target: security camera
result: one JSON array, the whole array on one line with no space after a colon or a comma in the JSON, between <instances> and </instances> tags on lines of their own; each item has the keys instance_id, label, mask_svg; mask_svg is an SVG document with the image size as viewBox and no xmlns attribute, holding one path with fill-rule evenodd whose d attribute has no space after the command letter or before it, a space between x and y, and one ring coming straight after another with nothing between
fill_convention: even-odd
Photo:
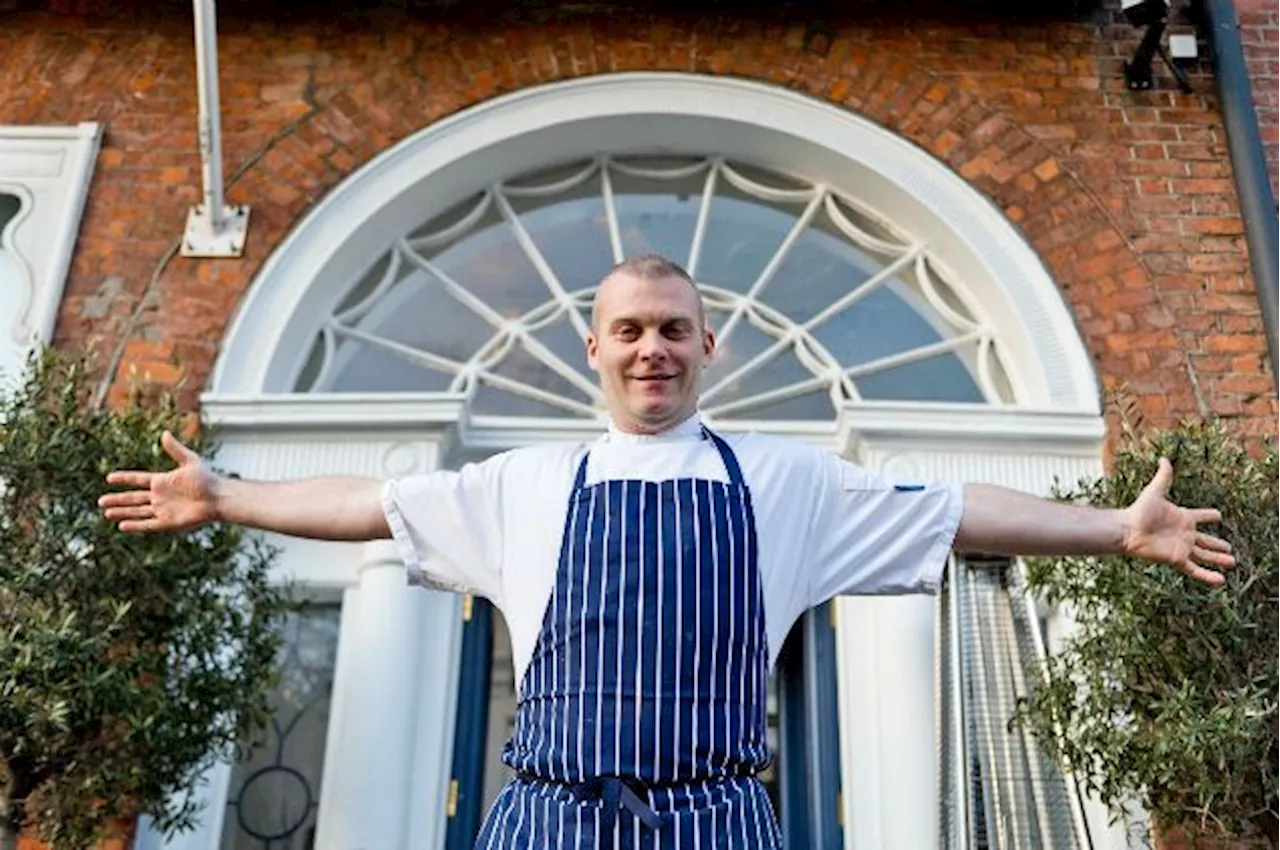
<instances>
[{"instance_id":1,"label":"security camera","mask_svg":"<svg viewBox=\"0 0 1280 850\"><path fill-rule=\"evenodd\" d=\"M1169 8L1167 0L1122 0L1122 9L1129 23L1136 27L1145 27L1158 22L1162 22L1167 19Z\"/></svg>"},{"instance_id":2,"label":"security camera","mask_svg":"<svg viewBox=\"0 0 1280 850\"><path fill-rule=\"evenodd\" d=\"M1168 47L1171 58L1175 64L1184 67L1195 65L1199 57L1197 40L1194 34L1170 34Z\"/></svg>"},{"instance_id":3,"label":"security camera","mask_svg":"<svg viewBox=\"0 0 1280 850\"><path fill-rule=\"evenodd\" d=\"M1124 70L1127 85L1130 90L1147 90L1153 88L1154 80L1152 64L1155 56L1159 55L1174 77L1180 91L1188 94L1194 91L1184 71L1174 60L1162 44L1162 39L1168 23L1169 6L1167 0L1122 0L1122 9L1128 21L1135 27L1145 27L1146 31L1132 60L1125 63ZM1185 50L1185 44L1178 43L1179 51Z\"/></svg>"}]
</instances>

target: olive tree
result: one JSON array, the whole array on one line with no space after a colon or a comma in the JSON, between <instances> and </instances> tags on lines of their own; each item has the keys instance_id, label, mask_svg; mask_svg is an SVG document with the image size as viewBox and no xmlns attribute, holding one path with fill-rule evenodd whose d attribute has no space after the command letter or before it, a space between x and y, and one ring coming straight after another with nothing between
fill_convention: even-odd
<instances>
[{"instance_id":1,"label":"olive tree","mask_svg":"<svg viewBox=\"0 0 1280 850\"><path fill-rule=\"evenodd\" d=\"M167 464L158 439L164 429L179 430L186 421L170 393L137 393L120 409L97 409L89 403L89 358L45 351L31 358L27 373L0 394L0 850L13 850L18 833L30 832L59 850L91 846L140 813L151 814L157 827L169 833L191 827L198 808L185 793L216 757L229 757L266 722L282 618L294 607L287 589L268 581L274 552L236 527L216 525L183 535L125 535L101 517L97 504L107 471L117 468L159 468ZM207 453L211 447L197 434L194 447Z\"/></svg>"},{"instance_id":2,"label":"olive tree","mask_svg":"<svg viewBox=\"0 0 1280 850\"><path fill-rule=\"evenodd\" d=\"M1117 810L1126 800L1139 800L1161 827L1274 846L1277 832L1277 688L1277 453L1273 442L1251 453L1218 423L1186 423L1174 430L1145 434L1130 426L1107 474L1058 496L1102 506L1121 507L1130 503L1154 473L1159 456L1170 457L1176 472L1170 496L1178 505L1219 507L1224 518L1215 533L1232 543L1238 562L1224 586L1212 589L1186 579L1175 571L1121 557L1063 557L1034 559L1027 564L1030 590L1071 611L1078 626L1061 651L1049 658L1046 681L1021 707L1018 718L1105 803Z\"/></svg>"}]
</instances>

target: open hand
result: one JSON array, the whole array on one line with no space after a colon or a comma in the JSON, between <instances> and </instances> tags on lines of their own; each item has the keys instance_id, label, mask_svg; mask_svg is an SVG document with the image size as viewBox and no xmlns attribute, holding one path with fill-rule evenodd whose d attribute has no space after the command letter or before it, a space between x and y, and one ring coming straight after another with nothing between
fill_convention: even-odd
<instances>
[{"instance_id":1,"label":"open hand","mask_svg":"<svg viewBox=\"0 0 1280 850\"><path fill-rule=\"evenodd\" d=\"M1161 457L1157 472L1139 496L1125 511L1125 553L1150 561L1168 564L1192 578L1209 584L1220 585L1226 580L1221 572L1205 567L1229 568L1235 565L1230 543L1223 539L1200 531L1198 526L1203 523L1215 523L1221 521L1221 513L1214 508L1191 509L1179 507L1168 500L1167 495L1173 476L1172 464L1166 459Z\"/></svg>"},{"instance_id":2,"label":"open hand","mask_svg":"<svg viewBox=\"0 0 1280 850\"><path fill-rule=\"evenodd\" d=\"M118 470L107 474L107 483L135 488L103 495L98 502L107 520L117 523L122 532L186 531L214 521L217 517L214 489L217 479L196 453L181 443L166 430L160 439L163 449L179 465L170 472L155 472Z\"/></svg>"}]
</instances>

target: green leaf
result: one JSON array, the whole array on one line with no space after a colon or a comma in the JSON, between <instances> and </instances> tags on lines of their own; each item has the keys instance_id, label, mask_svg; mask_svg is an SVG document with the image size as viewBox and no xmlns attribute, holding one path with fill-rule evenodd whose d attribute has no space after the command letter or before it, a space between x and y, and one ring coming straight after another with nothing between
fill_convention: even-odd
<instances>
[{"instance_id":1,"label":"green leaf","mask_svg":"<svg viewBox=\"0 0 1280 850\"><path fill-rule=\"evenodd\" d=\"M199 811L184 795L214 759L260 729L270 717L262 706L277 676L276 661L283 618L296 607L287 588L270 580L274 551L235 528L215 526L189 535L123 535L102 519L96 503L110 469L169 467L158 441L163 430L183 431L183 413L170 393L139 392L122 410L96 410L88 403L94 369L91 357L44 351L33 356L19 386L0 396L0 687L0 770L7 771L27 827L57 850L79 850L109 836L114 823L148 812L162 832L191 828ZM201 433L192 440L195 450L209 455L213 448Z\"/></svg>"}]
</instances>

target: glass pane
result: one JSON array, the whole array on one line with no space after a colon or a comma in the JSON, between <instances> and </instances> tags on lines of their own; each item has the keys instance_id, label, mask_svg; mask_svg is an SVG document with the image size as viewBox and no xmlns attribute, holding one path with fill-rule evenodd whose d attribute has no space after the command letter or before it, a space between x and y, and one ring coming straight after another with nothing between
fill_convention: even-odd
<instances>
[{"instance_id":1,"label":"glass pane","mask_svg":"<svg viewBox=\"0 0 1280 850\"><path fill-rule=\"evenodd\" d=\"M722 179L717 183L717 191L711 202L696 278L702 283L744 293L750 288L781 245L803 209L802 205L772 205L746 195Z\"/></svg>"},{"instance_id":2,"label":"glass pane","mask_svg":"<svg viewBox=\"0 0 1280 850\"><path fill-rule=\"evenodd\" d=\"M434 215L408 233L407 237L410 242L434 236L458 224L470 214L474 212L485 201L484 193L478 192L440 213L435 209L430 210Z\"/></svg>"},{"instance_id":3,"label":"glass pane","mask_svg":"<svg viewBox=\"0 0 1280 850\"><path fill-rule=\"evenodd\" d=\"M902 290L881 286L872 291L851 308L838 314L814 329L814 336L845 369L938 342L943 338L937 329L906 299L900 294Z\"/></svg>"},{"instance_id":4,"label":"glass pane","mask_svg":"<svg viewBox=\"0 0 1280 850\"><path fill-rule=\"evenodd\" d=\"M905 250L909 244L909 239L903 234L878 217L857 207L834 194L832 199L836 206L838 212L847 222L867 236Z\"/></svg>"},{"instance_id":5,"label":"glass pane","mask_svg":"<svg viewBox=\"0 0 1280 850\"><path fill-rule=\"evenodd\" d=\"M13 194L0 192L0 318L0 333L9 336L14 330L11 317L17 316L24 307L29 285L23 263L11 252L6 249L4 241L13 239L13 232L5 233L10 224L16 217L21 207L21 200ZM18 375L23 371L25 351L14 350L9 346L0 346L0 387L16 384ZM8 356L3 354L9 349Z\"/></svg>"},{"instance_id":6,"label":"glass pane","mask_svg":"<svg viewBox=\"0 0 1280 850\"><path fill-rule=\"evenodd\" d=\"M962 318L973 324L977 324L977 320L972 310L961 299L932 259L926 259L923 268L940 300L951 310Z\"/></svg>"},{"instance_id":7,"label":"glass pane","mask_svg":"<svg viewBox=\"0 0 1280 850\"><path fill-rule=\"evenodd\" d=\"M338 307L335 311L335 315L343 313L361 304L377 287L384 278L396 253L393 249L377 259L341 300ZM412 268L401 262L397 269L397 276L405 276Z\"/></svg>"},{"instance_id":8,"label":"glass pane","mask_svg":"<svg viewBox=\"0 0 1280 850\"><path fill-rule=\"evenodd\" d=\"M316 814L319 798L341 610L338 605L312 605L293 615L285 623L285 641L279 661L282 679L271 699L274 712L272 722L249 756L233 768L220 850L310 850L314 847Z\"/></svg>"},{"instance_id":9,"label":"glass pane","mask_svg":"<svg viewBox=\"0 0 1280 850\"><path fill-rule=\"evenodd\" d=\"M969 369L956 353L949 352L857 378L855 383L861 397L868 400L931 401L966 403L981 403L984 398Z\"/></svg>"},{"instance_id":10,"label":"glass pane","mask_svg":"<svg viewBox=\"0 0 1280 850\"><path fill-rule=\"evenodd\" d=\"M998 398L988 400L1008 403L1012 403L1015 399L1011 378L1004 366L998 343L992 342L992 350L989 355L990 371L994 390Z\"/></svg>"},{"instance_id":11,"label":"glass pane","mask_svg":"<svg viewBox=\"0 0 1280 850\"><path fill-rule=\"evenodd\" d=\"M658 180L621 174L615 170L611 175L623 251L626 257L649 253L658 253L682 265L687 265L705 181L705 173L678 180Z\"/></svg>"},{"instance_id":12,"label":"glass pane","mask_svg":"<svg viewBox=\"0 0 1280 850\"><path fill-rule=\"evenodd\" d=\"M21 201L17 196L10 193L0 192L0 235L3 235L6 228L10 221L14 219L21 208Z\"/></svg>"},{"instance_id":13,"label":"glass pane","mask_svg":"<svg viewBox=\"0 0 1280 850\"><path fill-rule=\"evenodd\" d=\"M718 342L713 362L704 372L703 387L709 389L756 356L774 344L776 340L753 327L744 316L739 319L731 334ZM759 382L752 383L750 373L735 381L735 387L727 387L714 397L716 403L722 403L732 398L760 391Z\"/></svg>"},{"instance_id":14,"label":"glass pane","mask_svg":"<svg viewBox=\"0 0 1280 850\"><path fill-rule=\"evenodd\" d=\"M508 378L559 397L583 404L591 404L591 398L581 389L575 386L532 354L522 345L516 345L497 365L488 370L493 374Z\"/></svg>"},{"instance_id":15,"label":"glass pane","mask_svg":"<svg viewBox=\"0 0 1280 850\"><path fill-rule=\"evenodd\" d=\"M448 290L425 271L417 270L403 281L359 325L361 330L460 362L465 362L496 333L495 328L474 311L450 294Z\"/></svg>"},{"instance_id":16,"label":"glass pane","mask_svg":"<svg viewBox=\"0 0 1280 850\"><path fill-rule=\"evenodd\" d=\"M552 199L540 198L513 197L509 200L526 230L566 291L572 292L595 287L613 264L601 179L598 173L573 189ZM581 170L576 165L570 172Z\"/></svg>"},{"instance_id":17,"label":"glass pane","mask_svg":"<svg viewBox=\"0 0 1280 850\"><path fill-rule=\"evenodd\" d=\"M801 324L816 315L843 296L863 284L896 258L867 250L853 244L835 228L825 211L819 211L810 225L791 248L771 283L766 288L764 297L770 304Z\"/></svg>"},{"instance_id":18,"label":"glass pane","mask_svg":"<svg viewBox=\"0 0 1280 850\"><path fill-rule=\"evenodd\" d=\"M780 401L740 409L725 415L724 419L760 421L783 420L827 420L834 416L835 411L830 398L829 390L825 388Z\"/></svg>"},{"instance_id":19,"label":"glass pane","mask_svg":"<svg viewBox=\"0 0 1280 850\"><path fill-rule=\"evenodd\" d=\"M490 208L476 227L467 236L429 257L441 270L506 318L516 319L550 299L551 293L524 250L517 241L511 227L503 220L494 208Z\"/></svg>"},{"instance_id":20,"label":"glass pane","mask_svg":"<svg viewBox=\"0 0 1280 850\"><path fill-rule=\"evenodd\" d=\"M328 391L339 393L382 392L443 392L448 390L454 376L436 370L424 367L383 349L360 341L347 339L335 356L339 358L335 377ZM351 351L348 359L343 358L346 351Z\"/></svg>"},{"instance_id":21,"label":"glass pane","mask_svg":"<svg viewBox=\"0 0 1280 850\"><path fill-rule=\"evenodd\" d=\"M769 360L736 379L708 401L707 407L713 410L716 406L751 398L770 391L798 384L813 379L813 373L800 362L792 348L787 348L771 356ZM795 419L829 418L833 412L827 397L827 390L824 385L819 392L821 403L816 406L809 404L805 405L787 404L787 409L799 411L802 407L809 412ZM775 407L779 402L770 402L765 405L755 405L749 408L740 408L724 415L734 418L758 418L766 407ZM798 397L790 401L800 401Z\"/></svg>"},{"instance_id":22,"label":"glass pane","mask_svg":"<svg viewBox=\"0 0 1280 850\"><path fill-rule=\"evenodd\" d=\"M593 384L598 382L597 377L587 364L585 343L578 331L571 323L567 315L563 316L530 334L555 354L564 362L577 370ZM590 322L589 311L583 311L583 317L588 327Z\"/></svg>"},{"instance_id":23,"label":"glass pane","mask_svg":"<svg viewBox=\"0 0 1280 850\"><path fill-rule=\"evenodd\" d=\"M521 417L540 417L549 418L582 417L578 413L555 405L511 393L485 383L482 376L481 383L477 388L472 401L472 410L478 415Z\"/></svg>"}]
</instances>

